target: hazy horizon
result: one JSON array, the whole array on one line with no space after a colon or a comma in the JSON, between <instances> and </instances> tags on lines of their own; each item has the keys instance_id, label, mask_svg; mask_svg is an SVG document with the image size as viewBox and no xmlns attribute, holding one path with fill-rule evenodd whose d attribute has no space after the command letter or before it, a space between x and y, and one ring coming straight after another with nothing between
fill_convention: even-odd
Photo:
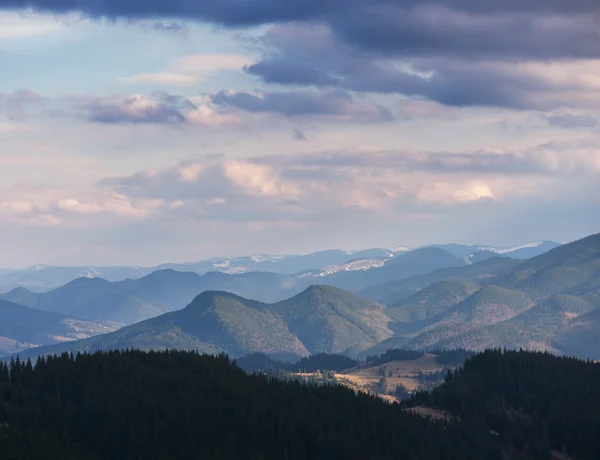
<instances>
[{"instance_id":1,"label":"hazy horizon","mask_svg":"<svg viewBox=\"0 0 600 460\"><path fill-rule=\"evenodd\" d=\"M30 264L17 266L0 266L0 270L19 270L31 268L37 266L60 267L86 266L105 267L132 267L151 268L167 264L191 264L207 260L223 258L247 258L257 256L271 256L275 257L298 256L304 256L320 252L333 251L339 250L348 252L350 256L354 253L371 249L383 249L392 250L396 249L398 254L425 247L433 246L452 245L452 244L504 250L520 249L547 242L562 244L573 242L590 235L583 235L582 237L567 241L542 239L526 241L513 245L497 245L478 242L458 241L436 242L430 242L425 244L412 246L399 244L393 245L375 245L363 247L345 248L347 247L329 247L319 248L302 252L261 252L220 254L204 257L161 260L155 263L151 262L146 264L133 262L129 263L94 263L86 262L70 264L58 263L47 263L38 261Z\"/></svg>"}]
</instances>

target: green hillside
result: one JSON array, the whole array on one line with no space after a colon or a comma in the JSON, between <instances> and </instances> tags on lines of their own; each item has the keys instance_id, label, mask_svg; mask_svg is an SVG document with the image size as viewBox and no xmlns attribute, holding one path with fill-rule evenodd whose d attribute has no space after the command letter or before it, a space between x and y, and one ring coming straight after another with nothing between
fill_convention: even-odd
<instances>
[{"instance_id":1,"label":"green hillside","mask_svg":"<svg viewBox=\"0 0 600 460\"><path fill-rule=\"evenodd\" d=\"M473 273L487 271L480 268L473 272L477 265L494 264L496 274L478 278L477 282L483 288L452 305L452 290L448 290L450 281L435 282L412 296L398 303L408 305L409 311L393 308L386 310L388 315L399 322L389 326L397 335L386 342L415 348L432 347L467 348L477 350L493 347L547 350L587 357L586 351L600 357L590 343L597 329L595 312L600 308L600 237L595 235L560 247L532 259L520 262L508 272L500 259L493 259L456 270L469 278L462 278L462 282L471 281Z\"/></svg>"},{"instance_id":2,"label":"green hillside","mask_svg":"<svg viewBox=\"0 0 600 460\"><path fill-rule=\"evenodd\" d=\"M339 289L325 286L313 286L293 298L273 304L267 304L242 298L231 293L208 291L196 297L185 309L165 314L121 329L113 333L74 342L29 351L25 356L33 356L38 353L57 353L65 351L91 351L117 348L162 349L167 348L190 349L210 353L226 351L233 356L239 356L254 352L300 356L321 352L338 353L350 349L358 351L368 348L392 335L387 326L390 320L383 312L384 307Z\"/></svg>"},{"instance_id":3,"label":"green hillside","mask_svg":"<svg viewBox=\"0 0 600 460\"><path fill-rule=\"evenodd\" d=\"M394 305L415 292L437 282L448 279L461 279L472 280L480 284L484 284L500 276L506 275L524 262L502 257L495 257L470 265L437 269L425 274L405 279L397 279L382 284L381 281L357 292L361 296L388 305Z\"/></svg>"},{"instance_id":4,"label":"green hillside","mask_svg":"<svg viewBox=\"0 0 600 460\"><path fill-rule=\"evenodd\" d=\"M543 299L576 287L599 277L600 271L600 233L556 248L544 254L526 261L514 271L502 279L498 284L505 287L522 290L535 299Z\"/></svg>"},{"instance_id":5,"label":"green hillside","mask_svg":"<svg viewBox=\"0 0 600 460\"><path fill-rule=\"evenodd\" d=\"M447 279L432 284L387 309L386 313L396 321L407 322L425 320L437 315L456 304L475 292L479 289L479 285L473 281L465 279Z\"/></svg>"}]
</instances>

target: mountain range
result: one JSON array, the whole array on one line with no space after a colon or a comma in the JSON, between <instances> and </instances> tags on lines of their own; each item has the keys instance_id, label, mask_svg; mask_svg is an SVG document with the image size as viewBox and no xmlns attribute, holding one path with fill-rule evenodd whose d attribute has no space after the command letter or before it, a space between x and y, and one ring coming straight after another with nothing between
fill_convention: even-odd
<instances>
[{"instance_id":1,"label":"mountain range","mask_svg":"<svg viewBox=\"0 0 600 460\"><path fill-rule=\"evenodd\" d=\"M259 351L286 360L321 352L354 354L367 349L391 336L392 332L387 326L389 319L384 313L384 306L358 297L340 289L327 286L312 286L290 299L271 304L267 304L246 299L227 292L207 291L199 295L184 309L159 316L118 330L113 333L44 348L43 353L59 353L65 351L93 351L115 348L160 349L168 348L191 349L207 353L226 352L233 356L240 356ZM38 350L33 349L21 354L27 356L37 354Z\"/></svg>"},{"instance_id":2,"label":"mountain range","mask_svg":"<svg viewBox=\"0 0 600 460\"><path fill-rule=\"evenodd\" d=\"M539 256L523 261L497 255L474 264L439 248L424 248L399 254L379 267L360 271L338 272L323 276L317 274L283 275L271 273L251 273L236 275L213 273L202 275L163 270L140 279L113 283L98 279L80 279L54 291L38 294L21 289L4 295L4 299L27 304L37 309L99 322L107 322L106 312L113 312L154 316L156 309L166 313L103 335L28 351L26 355L73 350L91 350L117 348L181 348L212 352L225 351L235 356L258 352L289 359L321 352L362 356L400 347L416 349L463 348L478 350L493 347L541 349L582 356L600 357L600 349L586 345L600 330L600 234L555 248ZM118 309L114 300L127 295L127 302Z\"/></svg>"},{"instance_id":3,"label":"mountain range","mask_svg":"<svg viewBox=\"0 0 600 460\"><path fill-rule=\"evenodd\" d=\"M164 313L184 308L199 294L207 290L228 292L251 299L266 302L278 302L301 292L312 284L324 284L354 290L380 280L402 279L426 273L439 268L464 266L466 262L439 248L424 248L399 254L378 267L368 270L336 272L328 275L310 272L293 275L285 275L268 272L252 272L232 275L213 271L202 275L190 272L181 272L169 269L157 271L141 278L112 282L99 278L79 278L48 292L36 293L21 287L0 295L1 299L42 310L54 312L86 320L127 325L160 315Z\"/></svg>"},{"instance_id":4,"label":"mountain range","mask_svg":"<svg viewBox=\"0 0 600 460\"><path fill-rule=\"evenodd\" d=\"M88 321L84 321L67 316L52 312L38 310L3 300L0 300L0 354L10 354L25 348L51 344L85 338L91 336L114 331L114 327Z\"/></svg>"},{"instance_id":5,"label":"mountain range","mask_svg":"<svg viewBox=\"0 0 600 460\"><path fill-rule=\"evenodd\" d=\"M305 255L258 255L239 257L218 257L190 263L168 263L152 267L130 266L83 266L65 267L42 265L35 265L24 269L14 270L0 269L0 291L7 291L17 287L25 287L33 291L40 292L59 287L78 277L102 278L108 281L118 281L141 278L154 272L167 269L202 274L213 272L236 274L251 272L271 272L286 275L292 275L308 271L323 275L331 274L338 271L363 270L380 266L386 261L411 249L404 247L391 248L393 249L377 248L358 251L332 250L321 251ZM495 248L490 246L459 244L433 245L469 262L479 261L486 257L503 254L516 259L521 259L535 256L556 247L558 243L545 241L512 248Z\"/></svg>"}]
</instances>

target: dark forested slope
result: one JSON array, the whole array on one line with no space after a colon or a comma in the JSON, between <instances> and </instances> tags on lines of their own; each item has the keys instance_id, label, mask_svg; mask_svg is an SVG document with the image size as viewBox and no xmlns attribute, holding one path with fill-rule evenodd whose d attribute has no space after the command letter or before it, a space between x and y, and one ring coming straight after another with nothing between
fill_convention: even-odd
<instances>
[{"instance_id":1,"label":"dark forested slope","mask_svg":"<svg viewBox=\"0 0 600 460\"><path fill-rule=\"evenodd\" d=\"M312 386L248 375L224 357L201 356L190 352L149 353L130 351L89 355L52 357L35 365L12 363L10 380L5 366L0 370L0 457L4 460L101 460L249 459L356 460L372 459L439 460L498 460L502 458L495 438L475 425L431 421L409 413L373 397L335 386Z\"/></svg>"},{"instance_id":2,"label":"dark forested slope","mask_svg":"<svg viewBox=\"0 0 600 460\"><path fill-rule=\"evenodd\" d=\"M408 404L432 406L449 411L466 423L477 423L496 433L505 450L526 452L531 458L550 459L550 451L565 454L567 458L585 460L600 459L600 364L566 357L557 357L547 353L496 350L484 352L471 358L442 385L430 394L420 393Z\"/></svg>"}]
</instances>

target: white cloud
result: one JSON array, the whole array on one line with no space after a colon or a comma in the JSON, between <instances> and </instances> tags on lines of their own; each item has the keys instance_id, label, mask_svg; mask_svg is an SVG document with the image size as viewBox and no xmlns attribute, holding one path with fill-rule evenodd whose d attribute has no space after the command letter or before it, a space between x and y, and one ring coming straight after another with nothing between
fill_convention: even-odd
<instances>
[{"instance_id":1,"label":"white cloud","mask_svg":"<svg viewBox=\"0 0 600 460\"><path fill-rule=\"evenodd\" d=\"M177 59L164 71L120 77L118 81L124 84L145 84L175 86L188 86L197 85L210 76L218 72L228 70L242 70L244 66L251 65L255 60L247 56L235 54L201 54L184 56Z\"/></svg>"},{"instance_id":2,"label":"white cloud","mask_svg":"<svg viewBox=\"0 0 600 460\"><path fill-rule=\"evenodd\" d=\"M55 17L31 13L23 14L8 12L0 12L0 40L7 39L45 35L57 33L64 27Z\"/></svg>"},{"instance_id":3,"label":"white cloud","mask_svg":"<svg viewBox=\"0 0 600 460\"><path fill-rule=\"evenodd\" d=\"M119 82L126 84L148 84L166 86L191 86L199 83L201 79L196 76L185 75L169 72L160 72L156 73L139 74L127 77L120 77Z\"/></svg>"},{"instance_id":4,"label":"white cloud","mask_svg":"<svg viewBox=\"0 0 600 460\"><path fill-rule=\"evenodd\" d=\"M206 169L206 165L198 163L191 163L182 165L178 168L178 172L183 181L194 182L198 177L198 175Z\"/></svg>"},{"instance_id":5,"label":"white cloud","mask_svg":"<svg viewBox=\"0 0 600 460\"><path fill-rule=\"evenodd\" d=\"M279 179L272 169L263 165L259 165L246 161L226 161L224 164L224 170L225 176L231 180L233 184L240 187L249 195L286 198L296 198L300 193L300 188L294 184L287 183Z\"/></svg>"}]
</instances>

